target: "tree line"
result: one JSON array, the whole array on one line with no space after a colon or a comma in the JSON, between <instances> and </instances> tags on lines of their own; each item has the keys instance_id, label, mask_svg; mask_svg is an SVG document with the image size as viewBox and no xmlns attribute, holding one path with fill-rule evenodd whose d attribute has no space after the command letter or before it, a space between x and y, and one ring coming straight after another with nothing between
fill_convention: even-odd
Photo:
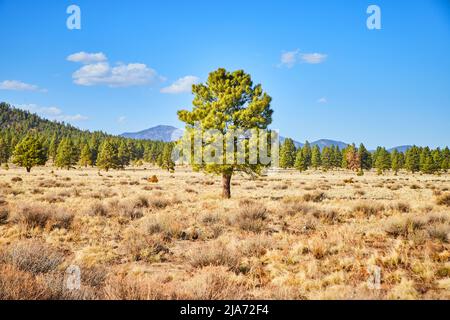
<instances>
[{"instance_id":1,"label":"tree line","mask_svg":"<svg viewBox=\"0 0 450 320\"><path fill-rule=\"evenodd\" d=\"M43 119L36 115L29 112L14 108L5 103L0 103L0 164L7 165L9 161L24 168L29 172L35 166L44 165L51 160L56 167L70 169L76 166L95 166L105 170L123 168L131 164L139 164L143 161L158 165L168 170L173 170L174 164L171 158L173 143L167 143L159 141L141 140L135 140L114 136L101 132L95 132L83 131L68 124Z\"/></svg>"},{"instance_id":2,"label":"tree line","mask_svg":"<svg viewBox=\"0 0 450 320\"><path fill-rule=\"evenodd\" d=\"M307 141L303 147L296 148L293 139L286 139L280 147L280 167L285 169L290 168L294 168L300 171L304 171L310 168L328 170L340 168L356 171L361 174L366 170L376 169L379 175L391 169L396 174L403 169L413 173L418 172L429 174L433 174L448 171L450 166L450 152L448 147L433 149L426 147L420 147L414 146L410 148L404 153L395 149L391 152L380 146L373 152L368 151L363 143L357 148L355 144L349 145L341 150L338 146L328 146L321 149L316 145L312 147Z\"/></svg>"}]
</instances>

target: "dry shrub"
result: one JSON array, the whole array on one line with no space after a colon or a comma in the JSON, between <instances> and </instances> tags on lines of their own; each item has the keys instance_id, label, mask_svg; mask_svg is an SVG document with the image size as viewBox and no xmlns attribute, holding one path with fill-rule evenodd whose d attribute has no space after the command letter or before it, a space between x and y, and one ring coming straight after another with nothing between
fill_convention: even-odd
<instances>
[{"instance_id":1,"label":"dry shrub","mask_svg":"<svg viewBox=\"0 0 450 320\"><path fill-rule=\"evenodd\" d=\"M321 202L326 199L326 197L325 193L321 192L316 192L312 193L306 194L303 196L303 200L307 202L314 202L316 203Z\"/></svg>"},{"instance_id":2,"label":"dry shrub","mask_svg":"<svg viewBox=\"0 0 450 320\"><path fill-rule=\"evenodd\" d=\"M108 277L104 290L104 298L111 300L164 300L177 299L178 295L170 283L166 283L153 279L123 275L116 276Z\"/></svg>"},{"instance_id":3,"label":"dry shrub","mask_svg":"<svg viewBox=\"0 0 450 320\"><path fill-rule=\"evenodd\" d=\"M337 210L331 209L317 209L319 210L315 210L312 214L315 218L319 219L324 222L329 223L334 223L339 221L339 213Z\"/></svg>"},{"instance_id":4,"label":"dry shrub","mask_svg":"<svg viewBox=\"0 0 450 320\"><path fill-rule=\"evenodd\" d=\"M4 207L0 208L0 225L5 224L7 223L9 215L9 209L7 207Z\"/></svg>"},{"instance_id":5,"label":"dry shrub","mask_svg":"<svg viewBox=\"0 0 450 320\"><path fill-rule=\"evenodd\" d=\"M51 216L51 224L52 229L70 229L74 219L74 214L61 209L59 210Z\"/></svg>"},{"instance_id":6,"label":"dry shrub","mask_svg":"<svg viewBox=\"0 0 450 320\"><path fill-rule=\"evenodd\" d=\"M190 250L187 257L190 263L193 267L198 268L209 266L226 266L230 270L234 271L238 271L241 256L240 252L229 246L220 241L216 241L203 245L201 249L196 249Z\"/></svg>"},{"instance_id":7,"label":"dry shrub","mask_svg":"<svg viewBox=\"0 0 450 320\"><path fill-rule=\"evenodd\" d=\"M305 215L313 211L315 208L307 204L297 201L293 201L289 199L285 199L284 201L284 205L281 209L283 213L289 215L289 216L293 216L297 214L301 214Z\"/></svg>"},{"instance_id":8,"label":"dry shrub","mask_svg":"<svg viewBox=\"0 0 450 320\"><path fill-rule=\"evenodd\" d=\"M153 196L155 197L151 197L149 201L150 206L155 209L164 209L173 203L172 202L172 201L168 199L158 196Z\"/></svg>"},{"instance_id":9,"label":"dry shrub","mask_svg":"<svg viewBox=\"0 0 450 320\"><path fill-rule=\"evenodd\" d=\"M163 260L163 255L169 253L169 249L166 247L162 237L146 235L134 228L132 228L125 233L124 239L122 243L122 246L126 254L131 257L131 261L141 261L154 262Z\"/></svg>"},{"instance_id":10,"label":"dry shrub","mask_svg":"<svg viewBox=\"0 0 450 320\"><path fill-rule=\"evenodd\" d=\"M141 225L144 231L144 233L150 235L162 233L164 237L171 238L180 238L180 237L185 226L180 218L174 214L164 213L166 214L161 213L154 215L150 216L143 221Z\"/></svg>"},{"instance_id":11,"label":"dry shrub","mask_svg":"<svg viewBox=\"0 0 450 320\"><path fill-rule=\"evenodd\" d=\"M411 186L410 184L410 189L415 190L421 189L421 187L420 186L416 184L412 184Z\"/></svg>"},{"instance_id":12,"label":"dry shrub","mask_svg":"<svg viewBox=\"0 0 450 320\"><path fill-rule=\"evenodd\" d=\"M342 181L346 184L350 184L354 183L354 179L352 178L347 178L349 179L345 179Z\"/></svg>"},{"instance_id":13,"label":"dry shrub","mask_svg":"<svg viewBox=\"0 0 450 320\"><path fill-rule=\"evenodd\" d=\"M64 202L65 201L64 197L63 197L59 195L52 194L48 194L41 198L40 200L47 202L51 204Z\"/></svg>"},{"instance_id":14,"label":"dry shrub","mask_svg":"<svg viewBox=\"0 0 450 320\"><path fill-rule=\"evenodd\" d=\"M94 201L89 207L87 214L88 214L92 216L101 216L105 217L109 215L108 211L105 205L100 201Z\"/></svg>"},{"instance_id":15,"label":"dry shrub","mask_svg":"<svg viewBox=\"0 0 450 320\"><path fill-rule=\"evenodd\" d=\"M148 182L153 183L158 183L159 181L156 175L154 175L148 178L147 179Z\"/></svg>"},{"instance_id":16,"label":"dry shrub","mask_svg":"<svg viewBox=\"0 0 450 320\"><path fill-rule=\"evenodd\" d=\"M386 233L394 237L403 237L408 239L419 235L423 237L428 237L445 243L449 241L450 229L450 225L448 221L448 216L436 214L431 216L419 217L412 217L394 218L389 221L385 229Z\"/></svg>"},{"instance_id":17,"label":"dry shrub","mask_svg":"<svg viewBox=\"0 0 450 320\"><path fill-rule=\"evenodd\" d=\"M359 203L353 207L353 212L356 213L361 213L367 216L367 217L380 214L381 213L386 209L383 205L379 204Z\"/></svg>"},{"instance_id":18,"label":"dry shrub","mask_svg":"<svg viewBox=\"0 0 450 320\"><path fill-rule=\"evenodd\" d=\"M263 231L266 225L267 214L267 210L262 204L252 202L252 201L245 200L240 202L240 209L234 220L234 222L238 225L241 230L254 232L258 233Z\"/></svg>"},{"instance_id":19,"label":"dry shrub","mask_svg":"<svg viewBox=\"0 0 450 320\"><path fill-rule=\"evenodd\" d=\"M54 248L42 243L30 240L32 241L23 241L12 244L0 254L0 261L4 263L12 265L23 271L29 272L35 275L50 272L56 269L64 260L64 255L59 251Z\"/></svg>"},{"instance_id":20,"label":"dry shrub","mask_svg":"<svg viewBox=\"0 0 450 320\"><path fill-rule=\"evenodd\" d=\"M255 238L246 239L246 240L241 242L239 246L239 249L244 256L251 257L258 257L258 258L266 254L268 250L272 249L273 245L273 241L272 241L268 238L264 236L259 236Z\"/></svg>"},{"instance_id":21,"label":"dry shrub","mask_svg":"<svg viewBox=\"0 0 450 320\"><path fill-rule=\"evenodd\" d=\"M23 181L22 178L18 177L14 177L10 180L13 182L22 182Z\"/></svg>"},{"instance_id":22,"label":"dry shrub","mask_svg":"<svg viewBox=\"0 0 450 320\"><path fill-rule=\"evenodd\" d=\"M42 206L34 204L27 204L18 208L13 218L14 222L24 225L27 228L44 228L49 220L51 216L51 210L45 206Z\"/></svg>"},{"instance_id":23,"label":"dry shrub","mask_svg":"<svg viewBox=\"0 0 450 320\"><path fill-rule=\"evenodd\" d=\"M408 203L400 202L390 206L391 209L403 213L407 213L411 211L411 208L409 204Z\"/></svg>"},{"instance_id":24,"label":"dry shrub","mask_svg":"<svg viewBox=\"0 0 450 320\"><path fill-rule=\"evenodd\" d=\"M25 272L12 265L0 265L0 300L34 300L47 299L46 288L43 283L35 278L31 273Z\"/></svg>"},{"instance_id":25,"label":"dry shrub","mask_svg":"<svg viewBox=\"0 0 450 320\"><path fill-rule=\"evenodd\" d=\"M245 299L245 287L243 283L237 279L233 273L228 272L225 267L216 267L205 267L200 270L190 279L182 285L183 289L183 298L191 300L226 300Z\"/></svg>"},{"instance_id":26,"label":"dry shrub","mask_svg":"<svg viewBox=\"0 0 450 320\"><path fill-rule=\"evenodd\" d=\"M439 205L446 206L450 207L450 193L447 193L440 196L436 199L436 203Z\"/></svg>"}]
</instances>

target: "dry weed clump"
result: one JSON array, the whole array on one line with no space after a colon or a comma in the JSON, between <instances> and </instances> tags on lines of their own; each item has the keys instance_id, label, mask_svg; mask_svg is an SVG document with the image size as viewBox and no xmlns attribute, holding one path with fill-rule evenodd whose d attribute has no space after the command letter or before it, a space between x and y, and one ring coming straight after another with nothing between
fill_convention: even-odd
<instances>
[{"instance_id":1,"label":"dry weed clump","mask_svg":"<svg viewBox=\"0 0 450 320\"><path fill-rule=\"evenodd\" d=\"M315 192L313 193L306 194L303 196L303 200L307 202L317 202L315 203L321 202L326 199L326 194L322 192Z\"/></svg>"},{"instance_id":2,"label":"dry weed clump","mask_svg":"<svg viewBox=\"0 0 450 320\"><path fill-rule=\"evenodd\" d=\"M48 299L49 297L47 293L46 287L43 282L35 277L29 272L25 272L12 265L0 264L0 300L39 300Z\"/></svg>"},{"instance_id":3,"label":"dry weed clump","mask_svg":"<svg viewBox=\"0 0 450 320\"><path fill-rule=\"evenodd\" d=\"M248 294L246 294L246 284L233 273L228 271L226 267L214 266L209 266L201 269L196 272L193 277L186 282L182 284L183 298L190 300L219 300L242 299L249 298Z\"/></svg>"},{"instance_id":4,"label":"dry weed clump","mask_svg":"<svg viewBox=\"0 0 450 320\"><path fill-rule=\"evenodd\" d=\"M51 210L45 206L30 203L30 204L23 205L18 208L13 217L13 221L22 225L29 229L38 228L45 228L51 216Z\"/></svg>"},{"instance_id":5,"label":"dry weed clump","mask_svg":"<svg viewBox=\"0 0 450 320\"><path fill-rule=\"evenodd\" d=\"M210 266L226 266L230 270L237 272L239 269L239 265L241 257L240 252L228 245L219 240L203 245L200 249L194 249L189 252L187 257L190 263L194 268L198 268Z\"/></svg>"},{"instance_id":6,"label":"dry weed clump","mask_svg":"<svg viewBox=\"0 0 450 320\"><path fill-rule=\"evenodd\" d=\"M122 242L123 249L126 255L130 257L132 261L160 262L164 260L164 255L169 253L169 250L166 246L161 236L152 236L144 234L140 231L134 228L132 228L126 232L124 238Z\"/></svg>"},{"instance_id":7,"label":"dry weed clump","mask_svg":"<svg viewBox=\"0 0 450 320\"><path fill-rule=\"evenodd\" d=\"M31 240L23 241L12 244L1 252L0 257L0 261L5 264L10 264L23 271L29 272L35 275L50 272L56 269L64 260L64 255L59 251L45 244Z\"/></svg>"},{"instance_id":8,"label":"dry weed clump","mask_svg":"<svg viewBox=\"0 0 450 320\"><path fill-rule=\"evenodd\" d=\"M6 207L1 207L0 210L0 225L5 224L7 223L9 216L9 209Z\"/></svg>"},{"instance_id":9,"label":"dry weed clump","mask_svg":"<svg viewBox=\"0 0 450 320\"><path fill-rule=\"evenodd\" d=\"M447 193L440 196L436 199L436 202L438 205L450 207L450 193Z\"/></svg>"},{"instance_id":10,"label":"dry weed clump","mask_svg":"<svg viewBox=\"0 0 450 320\"><path fill-rule=\"evenodd\" d=\"M368 217L373 216L377 216L383 212L384 210L385 212L385 206L381 204L380 204L360 203L354 206L352 211L355 213L361 213Z\"/></svg>"},{"instance_id":11,"label":"dry weed clump","mask_svg":"<svg viewBox=\"0 0 450 320\"><path fill-rule=\"evenodd\" d=\"M428 238L437 240L443 243L447 243L450 239L450 222L448 216L444 214L441 215L437 214L428 216L406 217L396 217L391 219L386 225L385 230L388 235L395 237L402 237L407 239Z\"/></svg>"},{"instance_id":12,"label":"dry weed clump","mask_svg":"<svg viewBox=\"0 0 450 320\"><path fill-rule=\"evenodd\" d=\"M268 217L268 213L266 207L260 204L245 200L240 202L240 209L238 213L235 217L234 222L238 225L241 230L253 232L258 233L262 232L266 226L266 221Z\"/></svg>"}]
</instances>

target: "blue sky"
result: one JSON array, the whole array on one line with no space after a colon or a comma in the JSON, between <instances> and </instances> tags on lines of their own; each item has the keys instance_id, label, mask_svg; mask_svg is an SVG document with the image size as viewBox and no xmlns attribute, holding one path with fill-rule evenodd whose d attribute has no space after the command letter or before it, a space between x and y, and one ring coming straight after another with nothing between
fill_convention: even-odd
<instances>
[{"instance_id":1,"label":"blue sky","mask_svg":"<svg viewBox=\"0 0 450 320\"><path fill-rule=\"evenodd\" d=\"M280 130L281 135L292 137L300 141L326 138L358 143L363 141L370 149L382 144L388 147L406 144L445 146L450 142L450 3L445 0L386 1L376 0L270 1L266 0L188 1L47 0L43 1L0 0L0 37L2 45L0 52L0 99L34 111L52 119L65 120L83 129L102 130L115 134L127 131L138 131L159 124L182 126L176 115L177 110L191 107L192 95L185 90L194 81L205 81L209 72L223 66L229 70L242 69L251 74L255 83L260 83L273 99L274 119L272 127ZM366 27L367 7L376 3L381 9L382 30L370 30ZM70 30L66 28L67 6L75 4L81 8L81 30Z\"/></svg>"}]
</instances>

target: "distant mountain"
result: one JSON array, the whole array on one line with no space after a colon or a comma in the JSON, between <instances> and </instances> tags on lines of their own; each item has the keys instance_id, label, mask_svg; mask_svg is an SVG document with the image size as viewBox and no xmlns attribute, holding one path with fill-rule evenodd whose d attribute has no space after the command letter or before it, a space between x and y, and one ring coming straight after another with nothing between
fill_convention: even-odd
<instances>
[{"instance_id":1,"label":"distant mountain","mask_svg":"<svg viewBox=\"0 0 450 320\"><path fill-rule=\"evenodd\" d=\"M172 126L158 125L160 126L153 127L139 132L133 133L124 133L119 136L127 138L143 140L149 140L169 142L178 140L183 134L183 130L177 128Z\"/></svg>"},{"instance_id":2,"label":"distant mountain","mask_svg":"<svg viewBox=\"0 0 450 320\"><path fill-rule=\"evenodd\" d=\"M340 150L341 150L347 147L348 145L349 144L339 141L324 139L320 139L322 140L313 141L315 142L310 143L312 147L317 145L320 149L321 150L323 150L325 147L338 146Z\"/></svg>"},{"instance_id":3,"label":"distant mountain","mask_svg":"<svg viewBox=\"0 0 450 320\"><path fill-rule=\"evenodd\" d=\"M121 137L143 140L155 140L167 142L179 140L178 139L183 136L184 130L171 126L160 125L139 132L133 133L124 133L119 136L123 136ZM340 150L346 148L349 144L345 143L345 142L327 139L322 139L310 143L311 147L318 146L322 152L325 147L338 146ZM412 147L406 144L405 146L400 146L389 149L388 151L391 152L395 149L400 152L405 152ZM294 140L294 145L298 148L303 147L305 144ZM280 136L280 145L286 140L286 137Z\"/></svg>"},{"instance_id":4,"label":"distant mountain","mask_svg":"<svg viewBox=\"0 0 450 320\"><path fill-rule=\"evenodd\" d=\"M388 152L393 152L391 151L397 150L399 152L405 153L407 151L411 148L413 147L409 145L403 145L405 146L400 146L389 149L388 148Z\"/></svg>"}]
</instances>

